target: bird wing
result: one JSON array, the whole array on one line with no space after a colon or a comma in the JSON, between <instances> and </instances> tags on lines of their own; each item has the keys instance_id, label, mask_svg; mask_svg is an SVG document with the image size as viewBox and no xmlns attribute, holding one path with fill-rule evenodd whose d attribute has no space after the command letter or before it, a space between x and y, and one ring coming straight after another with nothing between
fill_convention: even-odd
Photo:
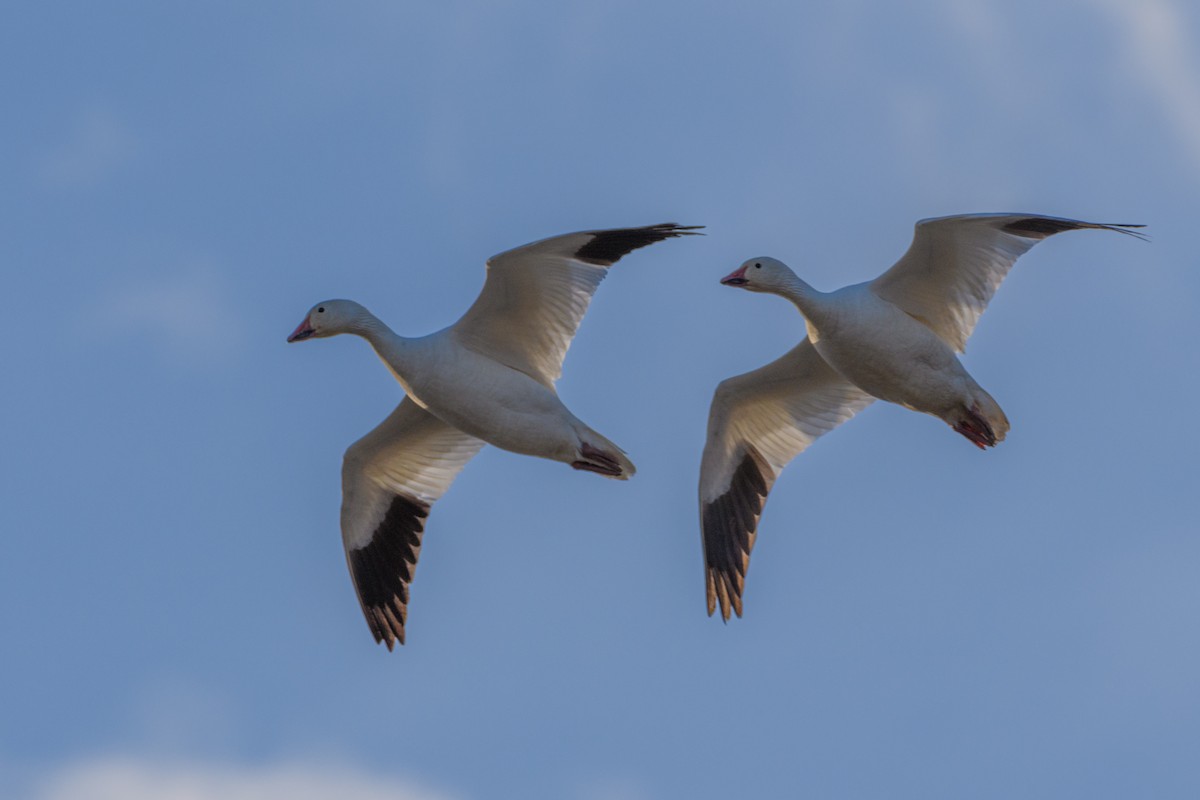
<instances>
[{"instance_id":1,"label":"bird wing","mask_svg":"<svg viewBox=\"0 0 1200 800\"><path fill-rule=\"evenodd\" d=\"M1054 217L1024 214L973 214L921 220L916 224L913 241L905 255L894 265L870 284L875 293L924 323L949 345L961 353L980 317L1015 261L1041 240L1064 231L1084 229L1110 230L1142 238L1142 234L1130 229L1144 227L1139 225L1091 223Z\"/></svg>"},{"instance_id":2,"label":"bird wing","mask_svg":"<svg viewBox=\"0 0 1200 800\"><path fill-rule=\"evenodd\" d=\"M696 228L668 223L644 227L578 232L549 238L501 253L488 260L486 283L474 304L454 326L454 332L461 344L525 373L549 387L560 377L562 362L595 291L613 264L631 251L668 238L694 234Z\"/></svg>"},{"instance_id":3,"label":"bird wing","mask_svg":"<svg viewBox=\"0 0 1200 800\"><path fill-rule=\"evenodd\" d=\"M403 645L409 588L418 558L424 526L431 506L447 489L464 466L485 443L458 430L424 410L407 396L383 422L348 448L343 461L343 495L341 525L349 569L362 609L377 642L385 642L390 650L397 639Z\"/></svg>"},{"instance_id":4,"label":"bird wing","mask_svg":"<svg viewBox=\"0 0 1200 800\"><path fill-rule=\"evenodd\" d=\"M867 407L875 399L844 379L823 360L807 338L782 357L758 369L723 381L713 396L700 475L700 513L705 564L708 614L712 615L719 600L723 619L729 620L731 607L741 617L744 581L760 515L774 481L788 463L821 436Z\"/></svg>"}]
</instances>

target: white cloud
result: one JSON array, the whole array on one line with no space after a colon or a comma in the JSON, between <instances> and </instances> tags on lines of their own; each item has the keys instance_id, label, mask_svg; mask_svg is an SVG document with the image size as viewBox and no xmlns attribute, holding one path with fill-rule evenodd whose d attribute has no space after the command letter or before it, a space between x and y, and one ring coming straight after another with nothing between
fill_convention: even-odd
<instances>
[{"instance_id":1,"label":"white cloud","mask_svg":"<svg viewBox=\"0 0 1200 800\"><path fill-rule=\"evenodd\" d=\"M1144 0L1134 3L1123 0L1092 0L1093 4L1106 11L1115 19L1121 31L1126 32L1131 64L1138 72L1196 168L1200 168L1200 65L1187 34L1195 29L1186 16L1184 6L1173 0Z\"/></svg>"},{"instance_id":2,"label":"white cloud","mask_svg":"<svg viewBox=\"0 0 1200 800\"><path fill-rule=\"evenodd\" d=\"M626 778L608 778L591 782L581 787L575 796L580 800L651 800L652 796L649 790L637 780Z\"/></svg>"},{"instance_id":3,"label":"white cloud","mask_svg":"<svg viewBox=\"0 0 1200 800\"><path fill-rule=\"evenodd\" d=\"M947 22L960 43L962 54L968 58L973 80L988 102L1006 115L1019 114L1028 102L1031 87L1036 87L1039 82L1031 79L1021 59L1012 58L1013 41L1019 36L1002 4L977 0L944 0L938 8L941 18Z\"/></svg>"},{"instance_id":4,"label":"white cloud","mask_svg":"<svg viewBox=\"0 0 1200 800\"><path fill-rule=\"evenodd\" d=\"M92 186L109 177L132 158L136 150L136 142L131 130L111 111L101 107L91 107L80 112L65 140L42 158L40 176L44 184L51 188L83 188Z\"/></svg>"},{"instance_id":5,"label":"white cloud","mask_svg":"<svg viewBox=\"0 0 1200 800\"><path fill-rule=\"evenodd\" d=\"M236 312L234 293L215 269L203 263L185 262L169 272L140 279L136 282L103 292L82 315L84 324L91 337L121 337L132 335L148 338L158 343L171 360L181 357L190 361L221 358L233 353L241 335L242 327Z\"/></svg>"},{"instance_id":6,"label":"white cloud","mask_svg":"<svg viewBox=\"0 0 1200 800\"><path fill-rule=\"evenodd\" d=\"M181 675L163 674L144 681L129 708L134 741L143 743L138 752L150 752L156 755L194 753L228 752L211 749L239 741L238 734L242 722L235 704L229 696L205 684Z\"/></svg>"},{"instance_id":7,"label":"white cloud","mask_svg":"<svg viewBox=\"0 0 1200 800\"><path fill-rule=\"evenodd\" d=\"M105 757L68 763L36 783L29 796L33 800L266 800L274 797L292 800L342 800L450 800L451 795L420 786L407 780L370 774L360 769L342 766L289 763L254 766L191 762L154 762L134 757Z\"/></svg>"}]
</instances>

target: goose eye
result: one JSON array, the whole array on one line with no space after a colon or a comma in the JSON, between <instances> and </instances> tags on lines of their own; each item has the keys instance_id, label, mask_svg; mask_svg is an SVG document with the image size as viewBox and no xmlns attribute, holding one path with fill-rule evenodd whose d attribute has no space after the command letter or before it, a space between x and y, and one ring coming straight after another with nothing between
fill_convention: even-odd
<instances>
[{"instance_id":1,"label":"goose eye","mask_svg":"<svg viewBox=\"0 0 1200 800\"><path fill-rule=\"evenodd\" d=\"M755 263L755 265L754 265L756 269L760 269L761 267L761 263Z\"/></svg>"},{"instance_id":2,"label":"goose eye","mask_svg":"<svg viewBox=\"0 0 1200 800\"><path fill-rule=\"evenodd\" d=\"M324 313L325 310L324 307L320 307L317 309L318 313Z\"/></svg>"}]
</instances>

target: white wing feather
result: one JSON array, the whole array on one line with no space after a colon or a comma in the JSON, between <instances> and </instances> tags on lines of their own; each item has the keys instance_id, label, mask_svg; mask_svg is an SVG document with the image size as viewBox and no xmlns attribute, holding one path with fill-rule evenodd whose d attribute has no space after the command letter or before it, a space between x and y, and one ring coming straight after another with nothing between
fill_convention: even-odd
<instances>
[{"instance_id":1,"label":"white wing feather","mask_svg":"<svg viewBox=\"0 0 1200 800\"><path fill-rule=\"evenodd\" d=\"M841 377L820 357L807 338L781 358L754 371L728 379L718 386L712 403L700 477L700 502L709 614L719 600L723 616L728 620L731 607L740 616L745 573L756 534L757 522L773 482L786 465L816 440L866 407L875 399Z\"/></svg>"},{"instance_id":2,"label":"white wing feather","mask_svg":"<svg viewBox=\"0 0 1200 800\"><path fill-rule=\"evenodd\" d=\"M390 650L396 639L403 643L409 584L418 558L425 521L431 505L444 494L463 467L485 443L454 428L405 398L383 422L348 448L343 461L343 496L341 526L347 560L360 604L377 641L386 642Z\"/></svg>"},{"instance_id":3,"label":"white wing feather","mask_svg":"<svg viewBox=\"0 0 1200 800\"><path fill-rule=\"evenodd\" d=\"M648 227L578 232L549 238L493 256L487 263L487 279L479 297L452 329L462 345L521 371L550 387L560 376L565 355L594 294L610 266L632 250L666 239L693 233L691 228L668 223Z\"/></svg>"},{"instance_id":4,"label":"white wing feather","mask_svg":"<svg viewBox=\"0 0 1200 800\"><path fill-rule=\"evenodd\" d=\"M1066 230L1089 229L1110 230L1144 238L1128 228L1139 226L1094 223L1030 214L974 214L921 220L917 223L910 248L896 264L870 284L874 292L924 323L953 348L961 352L984 310L1017 259L1044 238Z\"/></svg>"}]
</instances>

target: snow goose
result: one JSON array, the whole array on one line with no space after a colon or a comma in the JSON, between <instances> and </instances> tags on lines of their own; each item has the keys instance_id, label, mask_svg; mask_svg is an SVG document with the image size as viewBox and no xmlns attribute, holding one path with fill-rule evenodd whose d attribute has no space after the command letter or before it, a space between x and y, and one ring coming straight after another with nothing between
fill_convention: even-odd
<instances>
[{"instance_id":1,"label":"snow goose","mask_svg":"<svg viewBox=\"0 0 1200 800\"><path fill-rule=\"evenodd\" d=\"M1003 440L1010 424L997 403L967 372L958 358L984 309L1016 259L1040 241L1059 232L1083 229L1110 230L1142 238L1137 225L1099 224L1030 214L977 214L918 221L909 251L877 279L824 294L810 287L780 261L765 257L750 259L720 282L726 285L783 296L797 306L806 321L807 338L771 364L721 382L713 397L700 473L699 497L709 616L719 604L722 617L741 616L744 582L760 516L773 482L788 463L821 436L852 417L878 398L939 417L981 449Z\"/></svg>"},{"instance_id":2,"label":"snow goose","mask_svg":"<svg viewBox=\"0 0 1200 800\"><path fill-rule=\"evenodd\" d=\"M289 342L349 333L366 339L408 394L391 415L347 450L343 461L341 527L350 573L367 622L378 643L404 643L409 589L430 507L447 489L464 466L487 442L513 452L551 459L612 478L628 479L636 468L620 448L572 415L553 389L566 353L597 287L613 264L631 251L670 238L695 234L697 228L668 223L646 227L578 232L546 239L493 256L487 263L487 277L480 295L463 317L449 327L421 338L400 337L360 304L342 299L315 304L289 338Z\"/></svg>"}]
</instances>

